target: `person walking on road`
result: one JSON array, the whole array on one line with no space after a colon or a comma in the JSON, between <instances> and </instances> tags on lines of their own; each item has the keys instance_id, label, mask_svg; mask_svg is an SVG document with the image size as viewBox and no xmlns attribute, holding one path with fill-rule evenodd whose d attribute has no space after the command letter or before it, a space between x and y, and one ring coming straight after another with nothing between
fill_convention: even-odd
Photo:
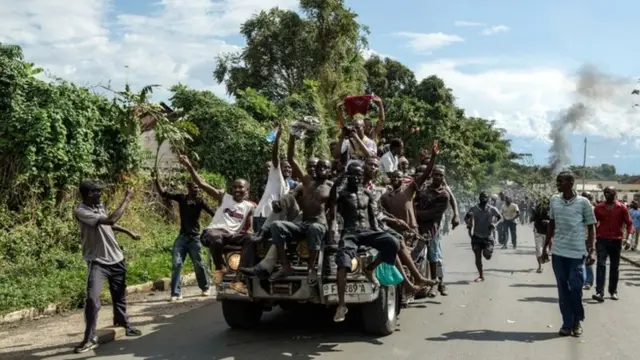
<instances>
[{"instance_id":1,"label":"person walking on road","mask_svg":"<svg viewBox=\"0 0 640 360\"><path fill-rule=\"evenodd\" d=\"M596 230L596 251L597 255L596 278L596 293L591 297L598 302L604 302L604 290L606 271L606 264L608 258L610 265L609 283L608 290L612 300L618 300L617 288L619 277L619 270L620 258L624 234L622 229L625 225L628 235L633 234L634 228L627 207L616 199L616 190L610 187L606 187L603 191L605 199L605 202L598 204L594 209L595 217L598 223Z\"/></svg>"},{"instance_id":2,"label":"person walking on road","mask_svg":"<svg viewBox=\"0 0 640 360\"><path fill-rule=\"evenodd\" d=\"M559 193L552 196L549 202L549 215L550 219L543 250L542 259L545 263L549 258L549 248L552 244L551 240L554 238L552 252L552 266L556 279L557 284L560 310L562 317L562 325L559 331L560 336L581 336L583 332L582 323L585 317L582 301L584 277L585 254L588 264L593 264L595 260L595 226L596 220L589 200L577 194L573 188L575 181L574 175L570 172L565 171L557 175L556 186ZM584 235L585 227L588 227L588 239L585 243Z\"/></svg>"},{"instance_id":3,"label":"person walking on road","mask_svg":"<svg viewBox=\"0 0 640 360\"><path fill-rule=\"evenodd\" d=\"M202 258L202 246L200 238L200 226L199 221L202 210L213 216L214 214L213 210L208 206L200 195L200 188L192 181L187 182L187 194L168 192L162 187L156 173L155 180L156 186L160 195L166 199L174 201L178 204L180 217L180 232L174 243L172 254L171 292L169 301L178 301L182 300L181 291L181 271L188 254L194 267L197 282L204 296L210 296L210 281L207 268Z\"/></svg>"},{"instance_id":4,"label":"person walking on road","mask_svg":"<svg viewBox=\"0 0 640 360\"><path fill-rule=\"evenodd\" d=\"M502 217L496 208L488 204L489 197L486 192L481 192L479 196L479 203L471 208L465 216L465 220L471 239L471 244L475 257L475 261L479 276L474 281L479 282L484 281L482 259L483 255L486 260L490 260L492 256L494 247L494 240L492 237L492 232L495 228L497 223L501 221Z\"/></svg>"},{"instance_id":5,"label":"person walking on road","mask_svg":"<svg viewBox=\"0 0 640 360\"><path fill-rule=\"evenodd\" d=\"M640 211L639 206L637 201L632 201L629 212L630 212L630 216L632 220L634 229L634 233L632 237L631 250L635 252L638 246L638 241L640 233Z\"/></svg>"},{"instance_id":6,"label":"person walking on road","mask_svg":"<svg viewBox=\"0 0 640 360\"><path fill-rule=\"evenodd\" d=\"M126 229L116 225L133 196L133 192L130 188L126 190L125 197L117 209L108 215L101 202L102 184L89 180L85 180L80 184L79 189L82 201L75 210L75 216L80 228L83 258L87 262L88 268L86 298L84 311L86 324L83 341L73 350L77 353L82 353L98 348L98 339L95 333L101 304L100 294L103 288L105 280L108 281L113 306L114 326L125 327L125 336L140 336L141 332L130 324L126 311L126 267L122 250L116 240L114 231L124 233L134 239L139 240L139 236Z\"/></svg>"},{"instance_id":7,"label":"person walking on road","mask_svg":"<svg viewBox=\"0 0 640 360\"><path fill-rule=\"evenodd\" d=\"M595 280L594 271L594 264L585 264L585 273L586 271L585 279L585 283L583 289L586 290L590 290L593 285ZM596 204L593 199L593 195L587 192L583 192L581 195L589 200L593 209ZM588 232L585 227L585 241L588 241Z\"/></svg>"},{"instance_id":8,"label":"person walking on road","mask_svg":"<svg viewBox=\"0 0 640 360\"><path fill-rule=\"evenodd\" d=\"M517 204L511 201L513 200L508 196L504 198L504 204L500 210L502 214L503 220L502 226L503 238L502 249L506 249L508 241L508 234L510 234L512 243L513 249L516 249L517 243L517 236L516 232L517 228L517 220L520 215L520 210Z\"/></svg>"},{"instance_id":9,"label":"person walking on road","mask_svg":"<svg viewBox=\"0 0 640 360\"><path fill-rule=\"evenodd\" d=\"M533 221L533 231L534 235L536 256L538 264L537 274L543 272L542 263L543 265L542 256L548 225L550 220L549 215L549 203L547 199L540 199L537 204L532 210L531 217Z\"/></svg>"}]
</instances>

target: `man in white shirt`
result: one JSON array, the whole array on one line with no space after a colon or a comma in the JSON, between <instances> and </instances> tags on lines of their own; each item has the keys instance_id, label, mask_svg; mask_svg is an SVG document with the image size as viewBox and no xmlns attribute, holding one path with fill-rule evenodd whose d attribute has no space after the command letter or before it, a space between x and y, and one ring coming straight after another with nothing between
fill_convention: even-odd
<instances>
[{"instance_id":1,"label":"man in white shirt","mask_svg":"<svg viewBox=\"0 0 640 360\"><path fill-rule=\"evenodd\" d=\"M268 176L266 186L261 198L254 212L253 229L255 233L259 234L264 231L264 225L266 220L273 211L272 202L278 200L284 195L290 191L289 184L285 179L283 168L279 158L279 147L282 130L278 125L275 141L274 140L271 156L271 161L267 162Z\"/></svg>"},{"instance_id":2,"label":"man in white shirt","mask_svg":"<svg viewBox=\"0 0 640 360\"><path fill-rule=\"evenodd\" d=\"M401 139L393 139L390 143L390 150L383 155L380 160L380 171L384 180L388 178L388 174L398 170L399 157L403 155L404 145Z\"/></svg>"},{"instance_id":3,"label":"man in white shirt","mask_svg":"<svg viewBox=\"0 0 640 360\"><path fill-rule=\"evenodd\" d=\"M253 202L246 200L249 189L249 182L244 179L237 179L233 182L230 195L224 190L215 188L207 183L199 176L186 156L180 156L179 160L189 172L194 182L206 193L218 202L218 207L210 223L203 233L201 241L203 245L209 247L215 268L214 279L214 284L218 285L222 283L224 275L227 271L226 264L223 258L223 246L228 245L241 245L243 249L240 266L253 262L255 254L250 231L252 232L254 211L256 206ZM247 293L246 287L240 280L239 271L230 286L234 290L241 293Z\"/></svg>"},{"instance_id":4,"label":"man in white shirt","mask_svg":"<svg viewBox=\"0 0 640 360\"><path fill-rule=\"evenodd\" d=\"M508 235L510 232L512 245L515 250L517 244L516 225L517 227L516 221L519 217L520 211L517 205L512 202L511 198L507 196L504 199L504 204L501 210L504 221L502 227L504 243L502 245L502 249L507 249Z\"/></svg>"},{"instance_id":5,"label":"man in white shirt","mask_svg":"<svg viewBox=\"0 0 640 360\"><path fill-rule=\"evenodd\" d=\"M334 158L338 158L342 159L345 155L347 158L345 169L352 162L357 161L360 165L364 165L364 160L369 157L373 157L377 156L377 147L376 143L365 135L364 122L362 119L354 119L350 126L344 126L338 142L342 144L340 147L336 146L333 154Z\"/></svg>"}]
</instances>

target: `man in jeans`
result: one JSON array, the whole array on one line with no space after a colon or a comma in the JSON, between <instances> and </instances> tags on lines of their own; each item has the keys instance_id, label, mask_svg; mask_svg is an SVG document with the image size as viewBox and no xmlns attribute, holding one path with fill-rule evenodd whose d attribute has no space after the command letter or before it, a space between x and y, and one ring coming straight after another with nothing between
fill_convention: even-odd
<instances>
[{"instance_id":1,"label":"man in jeans","mask_svg":"<svg viewBox=\"0 0 640 360\"><path fill-rule=\"evenodd\" d=\"M626 225L627 234L632 234L634 230L632 222L627 207L622 203L616 200L616 192L612 187L607 187L603 190L605 201L595 206L594 211L595 217L598 223L596 230L596 236L597 240L596 245L597 258L596 275L596 293L591 297L598 302L604 302L604 290L607 258L609 258L610 264L610 273L608 291L612 300L618 300L617 288L619 277L619 268L621 249L622 251L623 234L622 227Z\"/></svg>"},{"instance_id":2,"label":"man in jeans","mask_svg":"<svg viewBox=\"0 0 640 360\"><path fill-rule=\"evenodd\" d=\"M515 249L517 245L516 222L520 214L520 210L516 204L512 202L512 198L508 196L504 198L504 204L501 209L503 220L502 226L503 238L502 249L506 249L508 240L508 233L510 233L513 248Z\"/></svg>"},{"instance_id":3,"label":"man in jeans","mask_svg":"<svg viewBox=\"0 0 640 360\"><path fill-rule=\"evenodd\" d=\"M80 184L79 189L82 201L75 210L75 216L80 228L83 258L88 263L88 268L86 298L84 311L86 324L83 341L73 350L77 353L82 353L95 349L98 345L98 339L95 333L101 304L100 294L104 286L104 281L108 281L113 306L114 326L124 327L126 336L140 336L141 332L130 325L126 312L126 267L122 250L116 240L114 231L125 233L137 241L140 237L128 230L116 225L134 195L131 189L127 189L125 197L117 209L108 215L101 201L102 185L87 179Z\"/></svg>"},{"instance_id":4,"label":"man in jeans","mask_svg":"<svg viewBox=\"0 0 640 360\"><path fill-rule=\"evenodd\" d=\"M200 188L192 181L187 182L187 194L167 192L161 185L156 174L155 181L159 194L164 198L177 202L179 207L180 221L180 232L174 243L172 254L172 263L171 292L169 301L178 301L182 300L181 291L181 270L188 253L194 268L198 285L202 291L202 296L209 296L210 292L210 282L206 266L201 256L202 246L200 239L200 226L199 221L201 213L203 210L213 216L214 212L208 206L200 195Z\"/></svg>"},{"instance_id":5,"label":"man in jeans","mask_svg":"<svg viewBox=\"0 0 640 360\"><path fill-rule=\"evenodd\" d=\"M559 193L552 196L549 202L549 221L542 258L545 263L549 258L548 252L553 237L552 264L557 283L560 311L562 315L562 325L559 331L559 336L567 336L572 335L578 337L583 333L582 322L585 318L582 300L584 281L584 275L585 255L588 254L587 264L593 264L595 260L595 217L589 200L576 194L573 189L575 178L573 174L565 171L557 175L556 186ZM588 239L585 244L584 234L584 228L588 226Z\"/></svg>"}]
</instances>

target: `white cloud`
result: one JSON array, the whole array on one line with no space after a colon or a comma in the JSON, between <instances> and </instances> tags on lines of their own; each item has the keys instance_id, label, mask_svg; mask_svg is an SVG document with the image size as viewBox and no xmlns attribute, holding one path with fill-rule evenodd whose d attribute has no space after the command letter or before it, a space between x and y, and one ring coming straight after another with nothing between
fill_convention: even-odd
<instances>
[{"instance_id":1,"label":"white cloud","mask_svg":"<svg viewBox=\"0 0 640 360\"><path fill-rule=\"evenodd\" d=\"M394 34L409 39L409 46L414 50L418 52L429 53L434 50L459 42L463 42L465 40L458 35L446 34L441 32L435 33L425 33L403 32L398 32Z\"/></svg>"},{"instance_id":2,"label":"white cloud","mask_svg":"<svg viewBox=\"0 0 640 360\"><path fill-rule=\"evenodd\" d=\"M461 21L456 21L454 22L454 26L459 27L478 27L485 26L485 24L484 23L468 21L459 20Z\"/></svg>"},{"instance_id":3,"label":"white cloud","mask_svg":"<svg viewBox=\"0 0 640 360\"><path fill-rule=\"evenodd\" d=\"M416 75L418 79L434 74L442 78L448 87L452 88L459 105L466 110L469 115L483 117L496 120L497 125L507 130L510 135L546 139L550 130L550 124L559 112L568 107L573 102L576 77L558 67L529 65L530 61L520 59L520 66L514 66L518 61L512 63L505 59L442 59L419 65L416 69ZM628 86L623 82L618 82L607 90L610 94L607 99L594 104L596 113L581 127L581 131L587 134L622 139L623 136L640 136L640 110L632 108L633 99L630 91L633 87L633 79L628 79Z\"/></svg>"},{"instance_id":4,"label":"white cloud","mask_svg":"<svg viewBox=\"0 0 640 360\"><path fill-rule=\"evenodd\" d=\"M510 28L504 25L495 25L497 26L493 26L483 29L481 33L484 35L492 35L503 32L506 32L510 30Z\"/></svg>"},{"instance_id":5,"label":"white cloud","mask_svg":"<svg viewBox=\"0 0 640 360\"><path fill-rule=\"evenodd\" d=\"M377 56L383 59L386 58L394 59L394 57L386 54L383 54L372 49L365 49L361 51L361 53L364 59L367 60L373 56Z\"/></svg>"},{"instance_id":6,"label":"white cloud","mask_svg":"<svg viewBox=\"0 0 640 360\"><path fill-rule=\"evenodd\" d=\"M216 55L225 52L238 50L238 46L226 42L223 37L238 33L240 24L258 11L276 6L283 8L295 8L297 0L162 0L157 3L153 2L153 9L144 15L123 13L122 9L114 8L111 0L36 0L22 1L0 0L0 42L16 43L22 46L27 59L63 78L90 85L112 81L113 86L120 87L128 80L135 87L151 84L160 84L166 87L181 82L195 87L214 91L220 95L224 94L224 87L215 83L212 77ZM168 91L164 90L158 97L166 97Z\"/></svg>"}]
</instances>

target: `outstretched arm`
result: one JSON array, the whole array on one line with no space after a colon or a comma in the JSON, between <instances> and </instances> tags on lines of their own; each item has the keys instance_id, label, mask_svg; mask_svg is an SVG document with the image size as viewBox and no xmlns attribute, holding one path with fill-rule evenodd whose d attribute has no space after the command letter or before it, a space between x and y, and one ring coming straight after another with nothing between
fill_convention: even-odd
<instances>
[{"instance_id":1,"label":"outstretched arm","mask_svg":"<svg viewBox=\"0 0 640 360\"><path fill-rule=\"evenodd\" d=\"M300 166L295 159L295 147L296 139L294 135L290 135L288 144L287 155L287 159L290 164L292 168L292 174L295 179L300 179L300 181L304 181L305 175L304 171Z\"/></svg>"},{"instance_id":2,"label":"outstretched arm","mask_svg":"<svg viewBox=\"0 0 640 360\"><path fill-rule=\"evenodd\" d=\"M131 238L135 240L139 240L140 238L140 236L125 228L117 225L114 225L111 227L113 231L123 233L127 235Z\"/></svg>"},{"instance_id":3,"label":"outstretched arm","mask_svg":"<svg viewBox=\"0 0 640 360\"><path fill-rule=\"evenodd\" d=\"M424 173L423 173L415 179L415 183L418 189L424 184L426 180L430 178L434 167L439 149L438 148L438 142L437 140L433 142L431 155L429 163L427 164L427 168Z\"/></svg>"},{"instance_id":4,"label":"outstretched arm","mask_svg":"<svg viewBox=\"0 0 640 360\"><path fill-rule=\"evenodd\" d=\"M187 170L190 174L194 182L206 193L219 202L223 199L224 191L216 188L207 183L200 177L187 157L182 154L179 158L181 163Z\"/></svg>"}]
</instances>

